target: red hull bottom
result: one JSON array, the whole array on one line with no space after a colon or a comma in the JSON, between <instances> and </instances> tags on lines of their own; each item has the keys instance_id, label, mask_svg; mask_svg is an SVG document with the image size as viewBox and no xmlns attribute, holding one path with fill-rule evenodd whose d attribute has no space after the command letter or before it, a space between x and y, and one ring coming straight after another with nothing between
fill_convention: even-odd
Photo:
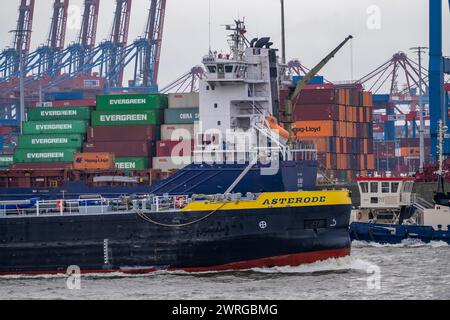
<instances>
[{"instance_id":1,"label":"red hull bottom","mask_svg":"<svg viewBox=\"0 0 450 320\"><path fill-rule=\"evenodd\" d=\"M335 250L327 250L280 256L266 258L232 263L216 266L205 267L183 268L155 269L157 268L125 269L120 269L114 270L110 269L92 270L82 270L81 274L111 273L136 274L145 274L163 270L172 271L200 272L223 271L243 270L255 268L274 267L290 266L294 267L299 265L308 264L333 258L340 258L348 256L351 254L351 249L337 249ZM27 271L25 272L0 272L0 276L11 275L64 275L66 272L58 271Z\"/></svg>"}]
</instances>

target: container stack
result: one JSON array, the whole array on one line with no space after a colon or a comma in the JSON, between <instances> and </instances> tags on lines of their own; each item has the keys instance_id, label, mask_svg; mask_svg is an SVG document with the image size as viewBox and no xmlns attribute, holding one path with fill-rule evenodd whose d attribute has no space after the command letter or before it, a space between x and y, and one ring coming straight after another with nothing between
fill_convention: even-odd
<instances>
[{"instance_id":1,"label":"container stack","mask_svg":"<svg viewBox=\"0 0 450 320\"><path fill-rule=\"evenodd\" d=\"M14 154L14 162L13 169L35 169L40 168L46 165L50 169L71 167L74 154L81 151L91 113L90 107L42 107L40 108L29 108L27 112L27 117L28 121L23 124L23 135L19 137L17 148Z\"/></svg>"},{"instance_id":2,"label":"container stack","mask_svg":"<svg viewBox=\"0 0 450 320\"><path fill-rule=\"evenodd\" d=\"M419 138L401 138L391 141L374 141L375 165L375 170L379 172L384 172L389 171L395 174L404 174L418 171L420 166L420 142ZM430 147L431 143L430 138L425 138L424 143L424 148L425 162L427 163L431 152Z\"/></svg>"},{"instance_id":3,"label":"container stack","mask_svg":"<svg viewBox=\"0 0 450 320\"><path fill-rule=\"evenodd\" d=\"M195 124L199 119L199 93L178 93L176 94L169 94L168 103L169 101L168 109L165 110L165 122L161 127L161 140L157 142L156 156L153 160L153 168L165 172L169 172L173 170L178 170L191 163L194 149L195 131Z\"/></svg>"},{"instance_id":4,"label":"container stack","mask_svg":"<svg viewBox=\"0 0 450 320\"><path fill-rule=\"evenodd\" d=\"M359 175L366 175L374 169L372 114L372 93L364 92L361 87L340 88L328 85L320 89L309 89L302 91L295 104L295 121L294 131L299 139L305 141L314 141L318 152L319 166L330 176L342 180L352 179Z\"/></svg>"},{"instance_id":5,"label":"container stack","mask_svg":"<svg viewBox=\"0 0 450 320\"><path fill-rule=\"evenodd\" d=\"M115 169L123 171L140 171L149 169L151 164L151 160L155 153L155 141L159 139L159 127L162 122L164 115L164 111L167 107L167 96L158 94L134 94L132 95L109 95L97 96L97 108L92 114L91 126L88 128L87 141L84 145L83 152L92 153L110 153L115 155Z\"/></svg>"}]
</instances>

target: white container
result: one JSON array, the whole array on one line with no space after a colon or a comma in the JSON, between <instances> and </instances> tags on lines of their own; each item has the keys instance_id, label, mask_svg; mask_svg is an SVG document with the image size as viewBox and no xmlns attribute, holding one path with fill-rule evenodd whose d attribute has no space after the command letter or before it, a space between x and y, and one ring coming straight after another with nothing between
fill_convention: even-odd
<instances>
[{"instance_id":1,"label":"white container","mask_svg":"<svg viewBox=\"0 0 450 320\"><path fill-rule=\"evenodd\" d=\"M170 109L189 108L198 108L199 106L199 93L172 93L168 95L168 101L169 107Z\"/></svg>"},{"instance_id":2,"label":"white container","mask_svg":"<svg viewBox=\"0 0 450 320\"><path fill-rule=\"evenodd\" d=\"M182 140L195 140L195 125L193 124L186 124L178 125L166 124L161 126L161 140L177 141Z\"/></svg>"},{"instance_id":3,"label":"white container","mask_svg":"<svg viewBox=\"0 0 450 320\"><path fill-rule=\"evenodd\" d=\"M167 172L173 170L179 170L192 163L192 157L156 157L154 158L153 159L153 169L158 170L162 170L160 171Z\"/></svg>"}]
</instances>

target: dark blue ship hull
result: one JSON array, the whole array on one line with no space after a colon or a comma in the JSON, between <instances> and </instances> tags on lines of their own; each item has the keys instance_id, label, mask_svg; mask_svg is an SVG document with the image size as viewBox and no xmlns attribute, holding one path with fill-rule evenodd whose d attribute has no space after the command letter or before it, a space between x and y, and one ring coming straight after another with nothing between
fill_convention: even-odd
<instances>
[{"instance_id":1,"label":"dark blue ship hull","mask_svg":"<svg viewBox=\"0 0 450 320\"><path fill-rule=\"evenodd\" d=\"M126 195L141 193L160 195L167 194L183 194L187 195L198 194L215 194L224 193L227 189L231 185L247 166L247 164L215 164L211 165L205 164L192 164L177 172L167 179L158 182L150 186L146 185L103 187L96 187L88 186L84 181L68 182L62 187L58 188L0 188L0 200L18 200L38 197L42 200L69 199L75 199L82 195L96 194L108 198L115 198ZM236 193L240 192L244 194L248 192L258 193L263 192L290 191L296 191L300 190L311 191L316 189L317 161L281 161L279 168L273 175L262 175L268 167L256 164L232 191Z\"/></svg>"},{"instance_id":2,"label":"dark blue ship hull","mask_svg":"<svg viewBox=\"0 0 450 320\"><path fill-rule=\"evenodd\" d=\"M450 244L450 231L436 230L430 226L417 226L409 225L387 224L378 224L359 222L354 222L349 226L350 237L352 241L354 240L370 242L374 242L382 244L398 244L405 240L417 240L426 243L433 241L443 241Z\"/></svg>"}]
</instances>

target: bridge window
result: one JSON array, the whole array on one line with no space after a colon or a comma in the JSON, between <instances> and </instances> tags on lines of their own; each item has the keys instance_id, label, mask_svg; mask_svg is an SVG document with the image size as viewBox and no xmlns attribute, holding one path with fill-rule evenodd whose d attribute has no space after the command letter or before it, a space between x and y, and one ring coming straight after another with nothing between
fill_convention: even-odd
<instances>
[{"instance_id":1,"label":"bridge window","mask_svg":"<svg viewBox=\"0 0 450 320\"><path fill-rule=\"evenodd\" d=\"M226 65L225 68L225 72L228 73L232 73L233 71L233 66L231 65Z\"/></svg>"},{"instance_id":2,"label":"bridge window","mask_svg":"<svg viewBox=\"0 0 450 320\"><path fill-rule=\"evenodd\" d=\"M388 182L382 182L382 184L381 189L382 193L389 193L390 191L390 183Z\"/></svg>"},{"instance_id":3,"label":"bridge window","mask_svg":"<svg viewBox=\"0 0 450 320\"><path fill-rule=\"evenodd\" d=\"M391 183L391 191L392 193L396 193L398 192L399 184L398 182L395 182Z\"/></svg>"},{"instance_id":4,"label":"bridge window","mask_svg":"<svg viewBox=\"0 0 450 320\"><path fill-rule=\"evenodd\" d=\"M216 73L217 68L215 67L217 66L208 66L208 71L211 73Z\"/></svg>"},{"instance_id":5,"label":"bridge window","mask_svg":"<svg viewBox=\"0 0 450 320\"><path fill-rule=\"evenodd\" d=\"M361 185L360 186L362 193L368 193L368 184L367 182L363 182L359 184Z\"/></svg>"},{"instance_id":6,"label":"bridge window","mask_svg":"<svg viewBox=\"0 0 450 320\"><path fill-rule=\"evenodd\" d=\"M378 182L371 182L370 185L370 192L373 193L378 193Z\"/></svg>"}]
</instances>

